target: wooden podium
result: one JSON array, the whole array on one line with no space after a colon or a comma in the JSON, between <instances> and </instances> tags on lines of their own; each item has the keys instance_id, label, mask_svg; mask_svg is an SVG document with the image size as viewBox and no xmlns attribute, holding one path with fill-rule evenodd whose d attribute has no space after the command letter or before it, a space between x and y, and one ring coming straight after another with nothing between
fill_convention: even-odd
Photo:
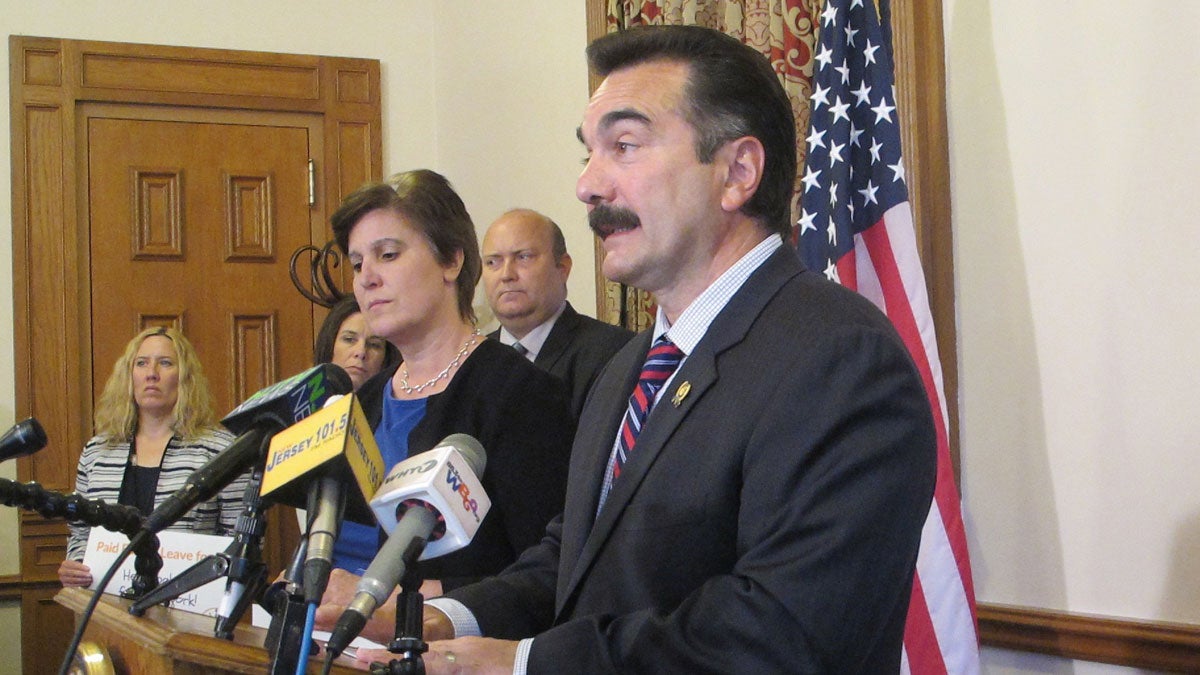
<instances>
[{"instance_id":1,"label":"wooden podium","mask_svg":"<svg viewBox=\"0 0 1200 675\"><path fill-rule=\"evenodd\" d=\"M117 675L162 674L184 674L265 673L270 665L270 657L262 646L267 630L244 624L237 626L232 642L212 636L215 618L159 606L152 607L140 618L128 613L131 601L107 594L100 600L84 634L84 640L100 643L108 649ZM92 592L86 589L65 588L55 596L55 601L80 615L90 600ZM345 664L352 662L341 656L331 672L343 675L364 673ZM318 659L311 659L308 673L320 673L322 664Z\"/></svg>"}]
</instances>

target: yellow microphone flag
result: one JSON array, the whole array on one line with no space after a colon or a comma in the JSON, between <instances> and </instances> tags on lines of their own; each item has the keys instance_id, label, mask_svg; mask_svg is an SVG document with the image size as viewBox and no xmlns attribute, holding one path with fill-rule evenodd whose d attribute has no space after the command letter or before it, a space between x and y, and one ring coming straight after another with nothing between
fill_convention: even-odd
<instances>
[{"instance_id":1,"label":"yellow microphone flag","mask_svg":"<svg viewBox=\"0 0 1200 675\"><path fill-rule=\"evenodd\" d=\"M339 398L315 413L275 435L270 444L260 494L279 502L305 509L309 485L312 479L332 472L344 481L355 483L357 489L347 490L346 517L357 522L374 525L375 519L368 504L383 481L385 467L371 429L356 397L351 394Z\"/></svg>"}]
</instances>

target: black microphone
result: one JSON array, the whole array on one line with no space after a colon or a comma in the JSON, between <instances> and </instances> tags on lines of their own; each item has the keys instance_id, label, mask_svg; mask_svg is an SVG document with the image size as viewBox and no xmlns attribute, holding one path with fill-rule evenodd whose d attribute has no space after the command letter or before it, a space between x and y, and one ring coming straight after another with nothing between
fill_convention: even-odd
<instances>
[{"instance_id":1,"label":"black microphone","mask_svg":"<svg viewBox=\"0 0 1200 675\"><path fill-rule=\"evenodd\" d=\"M233 443L192 473L181 488L161 503L146 519L144 529L155 534L174 523L196 505L211 498L264 457L267 442L275 433L320 409L324 401L333 395L349 393L352 389L351 379L340 367L330 364L322 364L259 391L250 397L222 420L224 427L239 435Z\"/></svg>"},{"instance_id":2,"label":"black microphone","mask_svg":"<svg viewBox=\"0 0 1200 675\"><path fill-rule=\"evenodd\" d=\"M438 447L410 458L393 467L371 504L384 527L389 519L399 518L385 543L372 561L356 588L356 595L337 622L326 647L333 656L340 654L361 631L377 607L384 602L404 576L409 560L448 553L467 544L491 505L477 478L483 474L486 462L484 450L478 440L466 434L453 434L442 441ZM426 550L426 544L435 539L448 545Z\"/></svg>"},{"instance_id":3,"label":"black microphone","mask_svg":"<svg viewBox=\"0 0 1200 675\"><path fill-rule=\"evenodd\" d=\"M247 399L222 419L221 424L234 434L240 434L254 427L269 425L275 432L304 419L322 408L325 402L334 395L346 394L353 391L352 383L347 373L339 366L327 363L315 366L303 372L264 388Z\"/></svg>"},{"instance_id":4,"label":"black microphone","mask_svg":"<svg viewBox=\"0 0 1200 675\"><path fill-rule=\"evenodd\" d=\"M0 461L5 461L11 459L30 455L43 448L47 443L47 437L43 428L35 418L29 417L13 426L0 437Z\"/></svg>"}]
</instances>

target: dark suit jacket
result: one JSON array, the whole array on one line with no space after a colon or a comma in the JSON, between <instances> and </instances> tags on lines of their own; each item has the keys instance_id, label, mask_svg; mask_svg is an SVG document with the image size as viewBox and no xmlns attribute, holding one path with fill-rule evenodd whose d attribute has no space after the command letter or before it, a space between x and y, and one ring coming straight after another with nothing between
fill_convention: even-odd
<instances>
[{"instance_id":1,"label":"dark suit jacket","mask_svg":"<svg viewBox=\"0 0 1200 675\"><path fill-rule=\"evenodd\" d=\"M920 533L934 489L936 445L932 418L920 377L892 326L867 300L802 268L794 251L785 245L756 270L711 325L654 408L598 519L594 516L602 477L625 406L651 341L648 333L634 340L613 359L598 380L582 416L573 449L565 514L551 523L546 538L501 575L450 594L473 611L485 635L511 639L534 636L529 673L896 673Z\"/></svg>"},{"instance_id":2,"label":"dark suit jacket","mask_svg":"<svg viewBox=\"0 0 1200 675\"><path fill-rule=\"evenodd\" d=\"M425 578L440 579L447 590L500 571L525 549L540 541L547 523L562 511L568 460L574 428L563 386L510 349L493 341L483 341L463 363L443 392L428 397L425 415L409 434L409 456L431 449L451 433L466 433L478 439L486 452L486 466L481 482L493 505L469 545L458 551L420 563ZM384 387L399 365L384 370L363 384L357 392L372 430L381 423Z\"/></svg>"},{"instance_id":3,"label":"dark suit jacket","mask_svg":"<svg viewBox=\"0 0 1200 675\"><path fill-rule=\"evenodd\" d=\"M592 385L603 367L635 335L631 331L578 313L568 302L553 326L535 360L535 365L564 381L571 395L571 409L577 419L581 412ZM500 330L488 334L492 339L499 339Z\"/></svg>"}]
</instances>

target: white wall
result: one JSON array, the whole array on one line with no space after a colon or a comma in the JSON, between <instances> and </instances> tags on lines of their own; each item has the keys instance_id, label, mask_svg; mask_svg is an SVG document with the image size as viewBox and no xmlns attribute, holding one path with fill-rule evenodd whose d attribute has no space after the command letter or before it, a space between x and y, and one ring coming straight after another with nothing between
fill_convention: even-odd
<instances>
[{"instance_id":1,"label":"white wall","mask_svg":"<svg viewBox=\"0 0 1200 675\"><path fill-rule=\"evenodd\" d=\"M229 0L111 0L101 3L42 0L35 3L0 0L3 33L39 36L373 58L382 61L385 172L424 167L444 172L460 191L481 233L490 220L512 205L543 209L564 227L575 262L569 297L580 311L595 313L591 240L572 190L581 155L574 133L587 97L584 0L570 3L508 0L503 3L478 3L465 0L358 0L348 3L319 0L262 0L252 3ZM0 291L0 430L15 422L12 294ZM0 161L0 280L12 279L11 165ZM16 509L0 508L0 575L18 572ZM10 157L9 106L0 107L0 156ZM0 634L0 653L13 657L20 653L16 629ZM14 603L0 603L0 626L18 626L18 610ZM8 46L4 46L0 91L9 92ZM19 658L0 659L0 675L19 672ZM57 367L53 353L40 353L35 367ZM15 466L0 466L0 477L15 478Z\"/></svg>"},{"instance_id":2,"label":"white wall","mask_svg":"<svg viewBox=\"0 0 1200 675\"><path fill-rule=\"evenodd\" d=\"M595 299L593 240L582 204L575 198L575 185L584 152L575 135L589 94L583 49L586 43L585 0L549 3L530 0L515 4L536 7L537 11L513 12L514 2L436 2L437 58L434 71L437 82L438 161L463 197L480 232L503 212L513 207L529 207L547 214L561 226L574 262L568 290L573 306L594 317Z\"/></svg>"},{"instance_id":3,"label":"white wall","mask_svg":"<svg viewBox=\"0 0 1200 675\"><path fill-rule=\"evenodd\" d=\"M979 600L1106 615L1200 623L1200 417L1195 412L1200 322L1200 229L1195 224L1195 178L1200 172L1200 130L1194 122L1200 98L1200 53L1193 42L1200 31L1200 3L1145 0L1132 4L1106 1L948 0L943 4L946 35L961 388L963 488ZM988 653L992 672L1024 672L1030 659ZM1045 659L1038 671L1063 672L1067 663Z\"/></svg>"}]
</instances>

